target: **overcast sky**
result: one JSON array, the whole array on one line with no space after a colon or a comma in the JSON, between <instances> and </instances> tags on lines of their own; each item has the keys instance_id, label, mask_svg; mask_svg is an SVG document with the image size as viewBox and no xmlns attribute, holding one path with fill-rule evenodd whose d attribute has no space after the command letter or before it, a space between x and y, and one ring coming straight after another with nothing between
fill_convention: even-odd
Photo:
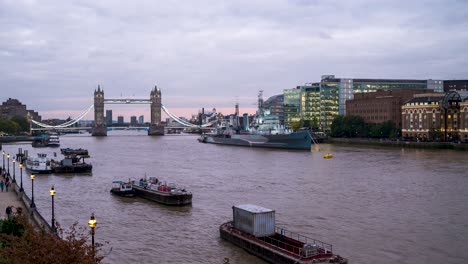
<instances>
[{"instance_id":1,"label":"overcast sky","mask_svg":"<svg viewBox=\"0 0 468 264\"><path fill-rule=\"evenodd\" d=\"M225 113L233 113L236 100L240 104L241 112L253 112L258 91L264 89L265 98L301 84L319 81L322 74L334 74L338 77L438 79L468 79L468 1L462 0L429 1L299 0L173 1L169 0L127 1L44 1L0 0L0 101L16 97L30 108L38 111L44 118L73 116L83 111L93 103L93 92L99 83L104 89L106 98L149 98L150 90L156 85L162 90L163 104L175 114L188 116L203 107L210 109L215 107ZM149 106L112 105L105 108L114 110L114 116L144 113L148 119Z\"/></svg>"}]
</instances>

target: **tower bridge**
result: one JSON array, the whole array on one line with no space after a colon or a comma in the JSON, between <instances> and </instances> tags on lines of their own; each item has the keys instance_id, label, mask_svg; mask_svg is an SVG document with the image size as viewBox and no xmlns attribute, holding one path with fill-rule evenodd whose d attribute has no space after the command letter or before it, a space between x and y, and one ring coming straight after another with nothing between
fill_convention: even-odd
<instances>
[{"instance_id":1,"label":"tower bridge","mask_svg":"<svg viewBox=\"0 0 468 264\"><path fill-rule=\"evenodd\" d=\"M177 122L183 127L194 127L204 129L213 124L209 123L201 125L195 125L179 118L170 112L161 102L161 90L156 86L151 90L149 99L105 99L104 94L104 90L99 87L94 92L94 104L89 107L86 111L77 117L60 125L53 126L45 124L32 120L33 123L41 127L40 130L56 130L69 129L74 124L84 118L93 107L94 109L94 123L91 129L92 136L107 136L107 131L108 131L104 114L104 104L150 104L150 125L148 129L148 135L153 136L164 135L165 128L161 122L161 109L172 119Z\"/></svg>"}]
</instances>

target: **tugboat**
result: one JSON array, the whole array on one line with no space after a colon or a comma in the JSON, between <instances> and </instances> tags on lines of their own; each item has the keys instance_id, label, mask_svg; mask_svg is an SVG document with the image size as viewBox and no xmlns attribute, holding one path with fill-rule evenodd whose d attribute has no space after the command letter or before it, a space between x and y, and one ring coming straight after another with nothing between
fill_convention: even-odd
<instances>
[{"instance_id":1,"label":"tugboat","mask_svg":"<svg viewBox=\"0 0 468 264\"><path fill-rule=\"evenodd\" d=\"M133 197L135 196L135 192L132 187L132 184L121 181L113 181L112 189L109 191L113 194L126 197Z\"/></svg>"},{"instance_id":2,"label":"tugboat","mask_svg":"<svg viewBox=\"0 0 468 264\"><path fill-rule=\"evenodd\" d=\"M37 157L31 158L27 158L26 162L25 167L30 173L35 174L50 174L52 171L51 165L51 161L47 156L47 154L39 153L38 152Z\"/></svg>"},{"instance_id":3,"label":"tugboat","mask_svg":"<svg viewBox=\"0 0 468 264\"><path fill-rule=\"evenodd\" d=\"M151 177L147 180L142 178L136 185L134 182L132 186L135 191L136 196L148 199L162 204L169 205L178 205L176 206L190 205L192 202L192 193L185 190L186 189L176 187L175 184L167 184L160 181L157 178Z\"/></svg>"},{"instance_id":4,"label":"tugboat","mask_svg":"<svg viewBox=\"0 0 468 264\"><path fill-rule=\"evenodd\" d=\"M348 264L347 259L333 253L332 250L332 245L315 239L309 238L299 234L288 231L275 225L275 211L273 210L250 204L233 206L233 220L223 224L220 227L220 237L263 259L268 262L278 264L287 264L294 263L301 264L324 263L331 263Z\"/></svg>"},{"instance_id":5,"label":"tugboat","mask_svg":"<svg viewBox=\"0 0 468 264\"><path fill-rule=\"evenodd\" d=\"M86 163L84 159L90 156L68 155L70 156L67 156L59 162L52 160L51 166L54 173L91 173L92 171L92 164Z\"/></svg>"},{"instance_id":6,"label":"tugboat","mask_svg":"<svg viewBox=\"0 0 468 264\"><path fill-rule=\"evenodd\" d=\"M63 155L74 155L72 154L79 155L89 155L88 150L86 149L78 148L80 149L65 148L60 150Z\"/></svg>"}]
</instances>

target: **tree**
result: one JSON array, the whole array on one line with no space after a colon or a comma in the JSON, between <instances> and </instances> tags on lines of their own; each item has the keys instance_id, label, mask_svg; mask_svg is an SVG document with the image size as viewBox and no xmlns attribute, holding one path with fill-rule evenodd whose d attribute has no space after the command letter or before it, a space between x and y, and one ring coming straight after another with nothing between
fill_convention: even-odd
<instances>
[{"instance_id":1,"label":"tree","mask_svg":"<svg viewBox=\"0 0 468 264\"><path fill-rule=\"evenodd\" d=\"M20 129L19 125L17 123L10 120L4 118L0 118L0 131L11 134L17 134Z\"/></svg>"},{"instance_id":2,"label":"tree","mask_svg":"<svg viewBox=\"0 0 468 264\"><path fill-rule=\"evenodd\" d=\"M10 119L10 120L18 124L19 126L19 130L22 132L28 132L30 128L30 125L28 121L25 117L19 116L15 116Z\"/></svg>"},{"instance_id":3,"label":"tree","mask_svg":"<svg viewBox=\"0 0 468 264\"><path fill-rule=\"evenodd\" d=\"M8 230L20 230L25 229L21 232L0 233L0 263L22 263L26 264L41 263L81 263L88 264L100 263L103 257L98 254L102 245L96 243L95 250L87 243L88 239L83 230L78 230L75 223L66 233L58 226L59 233L63 240L54 234L38 231L30 224L25 216L14 217L1 221L1 232L6 224L9 228Z\"/></svg>"}]
</instances>

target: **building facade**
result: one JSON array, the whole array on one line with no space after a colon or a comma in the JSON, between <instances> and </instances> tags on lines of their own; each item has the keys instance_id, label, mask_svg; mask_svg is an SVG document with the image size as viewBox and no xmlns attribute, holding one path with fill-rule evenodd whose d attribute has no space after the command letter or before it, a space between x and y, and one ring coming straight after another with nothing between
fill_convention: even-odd
<instances>
[{"instance_id":1,"label":"building facade","mask_svg":"<svg viewBox=\"0 0 468 264\"><path fill-rule=\"evenodd\" d=\"M144 124L144 116L142 115L141 114L138 118L138 123L140 124Z\"/></svg>"},{"instance_id":2,"label":"building facade","mask_svg":"<svg viewBox=\"0 0 468 264\"><path fill-rule=\"evenodd\" d=\"M135 116L131 116L130 119L130 125L134 126L137 125L137 117Z\"/></svg>"},{"instance_id":3,"label":"building facade","mask_svg":"<svg viewBox=\"0 0 468 264\"><path fill-rule=\"evenodd\" d=\"M284 110L284 122L285 126L289 127L292 123L296 122L300 122L301 118L301 89L299 85L298 87L297 87L293 89L286 89L283 91L284 97L283 112Z\"/></svg>"},{"instance_id":4,"label":"building facade","mask_svg":"<svg viewBox=\"0 0 468 264\"><path fill-rule=\"evenodd\" d=\"M444 88L444 92L448 92L452 90L468 90L468 80L444 80L443 82Z\"/></svg>"},{"instance_id":5,"label":"building facade","mask_svg":"<svg viewBox=\"0 0 468 264\"><path fill-rule=\"evenodd\" d=\"M106 117L106 122L107 126L111 126L112 124L113 117L112 114L112 110L106 110L106 114L105 119Z\"/></svg>"},{"instance_id":6,"label":"building facade","mask_svg":"<svg viewBox=\"0 0 468 264\"><path fill-rule=\"evenodd\" d=\"M27 110L27 109L26 105L23 105L19 100L10 98L7 101L3 102L0 106L0 117L3 118L9 119L16 116L25 117L31 124L31 120L40 121L41 121L41 116L36 112L32 110Z\"/></svg>"},{"instance_id":7,"label":"building facade","mask_svg":"<svg viewBox=\"0 0 468 264\"><path fill-rule=\"evenodd\" d=\"M423 91L428 92L434 92L431 90L421 90L409 89L407 90L378 90L377 92L359 93L354 94L354 98L346 101L346 115L359 116L363 118L366 123L371 123L375 124L382 123L386 121L393 121L398 129L402 129L402 121L401 108L403 103L413 98L414 94L418 94Z\"/></svg>"},{"instance_id":8,"label":"building facade","mask_svg":"<svg viewBox=\"0 0 468 264\"><path fill-rule=\"evenodd\" d=\"M117 123L120 125L124 124L124 117L122 116L118 116L117 119Z\"/></svg>"},{"instance_id":9,"label":"building facade","mask_svg":"<svg viewBox=\"0 0 468 264\"><path fill-rule=\"evenodd\" d=\"M415 95L414 98L406 102L402 107L402 118L403 126L402 131L403 137L415 140L430 141L459 141L468 142L468 91L451 91L447 93L421 94Z\"/></svg>"}]
</instances>

